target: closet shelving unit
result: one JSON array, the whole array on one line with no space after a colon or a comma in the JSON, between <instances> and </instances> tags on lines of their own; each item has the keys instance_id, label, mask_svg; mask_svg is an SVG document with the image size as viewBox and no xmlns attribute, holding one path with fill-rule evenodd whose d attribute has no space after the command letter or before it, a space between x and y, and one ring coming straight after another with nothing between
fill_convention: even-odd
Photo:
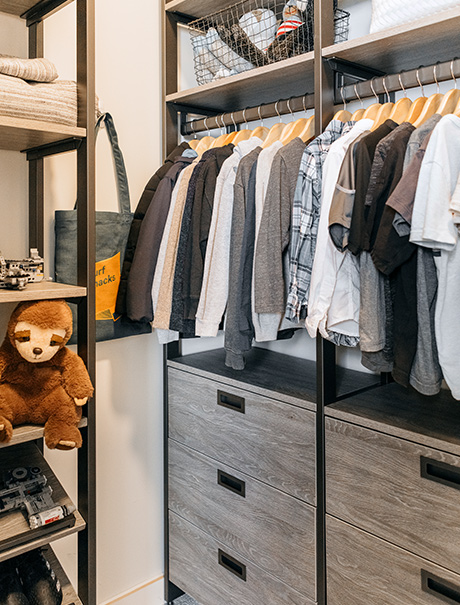
<instances>
[{"instance_id":1,"label":"closet shelving unit","mask_svg":"<svg viewBox=\"0 0 460 605\"><path fill-rule=\"evenodd\" d=\"M1 290L0 303L6 303L59 298L78 304L78 350L95 384L94 263L95 256L94 203L95 180L94 131L95 124L94 43L94 0L0 0L0 13L5 13L22 18L28 30L29 58L42 57L44 52L44 19L69 4L74 4L76 12L77 44L76 50L77 64L78 120L76 128L55 123L0 116L0 146L2 150L23 152L28 163L29 177L29 245L43 252L45 235L44 160L48 156L73 150L77 150L78 242L78 286L45 282L30 285L23 291ZM45 547L45 554L61 582L63 593L63 605L96 605L95 453L95 418L94 398L85 410L85 415L80 424L84 443L78 454L78 508L73 514L47 527L31 531L21 511L0 517L0 562L38 547ZM2 471L16 465L39 466L53 488L54 499L63 504L71 502L43 456L43 427L24 425L14 429L12 440L7 444L0 444L0 467ZM72 586L52 550L50 543L78 531L78 587Z\"/></svg>"},{"instance_id":2,"label":"closet shelving unit","mask_svg":"<svg viewBox=\"0 0 460 605\"><path fill-rule=\"evenodd\" d=\"M223 578L210 568L206 547L193 549L194 561L177 560L178 549L186 552L196 536L187 519L204 531L203 541L226 537L241 554L246 547L224 522L219 527L215 511L196 515L180 491L189 491L190 500L200 502L203 510L212 507L205 494L197 495L191 482L177 476L178 460L198 485L205 476L176 451L194 448L210 458L220 459L219 445L206 443L209 433L194 432L208 422L200 402L216 397L213 389L230 391L230 404L238 407L246 392L276 399L307 409L314 429L315 526L316 554L308 563L314 565L314 591L290 594L287 580L283 579L286 594L273 596L273 603L292 602L325 605L409 604L426 605L440 601L460 604L460 570L454 559L459 553L457 535L452 533L460 508L455 498L459 481L460 455L460 407L447 392L428 398L395 385L385 374L379 378L338 368L335 346L317 336L317 362L309 362L255 348L244 372L234 372L225 367L223 351L181 355L181 342L165 348L165 555L166 602L171 602L191 585L198 601L201 597L192 578L202 581L204 605L232 602L228 587L218 584ZM288 113L280 100L293 97L296 112L305 107L314 109L317 135L328 125L339 99L336 71L342 75L343 92L347 100L371 97L370 78L378 95L400 90L400 74L406 88L448 79L459 76L459 66L452 60L460 54L460 8L452 9L418 21L333 45L333 0L315 0L315 51L188 90L178 90L177 53L177 27L233 4L228 0L171 0L165 3L164 29L165 155L175 147L179 136L250 121L276 115L275 109ZM256 581L256 594L236 593L238 602L268 602ZM394 479L405 462L393 455L398 449L411 453L411 470ZM230 558L227 563L240 578L245 565ZM360 452L360 441L378 444L373 450ZM232 427L220 425L223 442ZM360 488L360 478L369 474L372 480ZM187 115L207 116L191 123ZM427 458L424 474L419 470L423 459ZM229 467L244 472L233 460ZM168 510L175 527L169 526ZM203 437L205 445L193 440ZM243 513L241 525L248 523ZM416 513L404 516L404 510ZM353 573L347 565L352 560Z\"/></svg>"}]
</instances>

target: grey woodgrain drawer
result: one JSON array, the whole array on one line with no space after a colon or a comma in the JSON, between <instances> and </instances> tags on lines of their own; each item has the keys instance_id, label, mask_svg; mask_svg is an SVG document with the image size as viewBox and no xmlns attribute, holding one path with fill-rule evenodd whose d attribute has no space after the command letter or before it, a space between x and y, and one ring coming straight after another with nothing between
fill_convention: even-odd
<instances>
[{"instance_id":1,"label":"grey woodgrain drawer","mask_svg":"<svg viewBox=\"0 0 460 605\"><path fill-rule=\"evenodd\" d=\"M169 569L171 581L203 605L315 605L313 601L282 582L274 578L234 551L170 511L170 544Z\"/></svg>"},{"instance_id":2,"label":"grey woodgrain drawer","mask_svg":"<svg viewBox=\"0 0 460 605\"><path fill-rule=\"evenodd\" d=\"M228 466L207 457L169 439L169 508L243 556L305 595L315 600L315 508Z\"/></svg>"},{"instance_id":3,"label":"grey woodgrain drawer","mask_svg":"<svg viewBox=\"0 0 460 605\"><path fill-rule=\"evenodd\" d=\"M257 395L242 389L238 389L185 372L169 368L169 436L180 442L234 467L283 491L315 505L315 413L295 406Z\"/></svg>"},{"instance_id":4,"label":"grey woodgrain drawer","mask_svg":"<svg viewBox=\"0 0 460 605\"><path fill-rule=\"evenodd\" d=\"M336 519L327 516L327 569L328 605L440 605L447 603L454 605L460 602L460 576L362 531Z\"/></svg>"},{"instance_id":5,"label":"grey woodgrain drawer","mask_svg":"<svg viewBox=\"0 0 460 605\"><path fill-rule=\"evenodd\" d=\"M326 421L326 476L327 512L423 557L427 558L456 572L460 572L460 457L345 422L329 418Z\"/></svg>"}]
</instances>

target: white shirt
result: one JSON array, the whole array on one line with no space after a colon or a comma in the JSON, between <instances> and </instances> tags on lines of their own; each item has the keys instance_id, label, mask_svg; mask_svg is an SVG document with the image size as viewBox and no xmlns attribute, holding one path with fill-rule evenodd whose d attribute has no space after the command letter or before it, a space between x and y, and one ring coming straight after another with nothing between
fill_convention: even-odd
<instances>
[{"instance_id":1,"label":"white shirt","mask_svg":"<svg viewBox=\"0 0 460 605\"><path fill-rule=\"evenodd\" d=\"M312 272L308 305L308 315L305 322L309 335L314 339L318 329L323 337L328 338L328 331L357 338L359 334L360 281L358 260L347 250L344 254L335 247L329 235L328 222L334 191L339 175L342 163L348 148L354 140L373 125L373 120L364 119L357 122L349 132L338 139L332 144L326 158L323 169L323 184L321 208L315 255Z\"/></svg>"},{"instance_id":2,"label":"white shirt","mask_svg":"<svg viewBox=\"0 0 460 605\"><path fill-rule=\"evenodd\" d=\"M258 137L252 137L247 140L240 142L235 148L232 155L224 161L216 181L216 185L210 229L205 259L202 287L196 317L196 336L211 337L216 336L227 304L229 280L229 263L231 239L231 229L234 195L233 190L237 171L240 160L251 151L263 143Z\"/></svg>"},{"instance_id":3,"label":"white shirt","mask_svg":"<svg viewBox=\"0 0 460 605\"><path fill-rule=\"evenodd\" d=\"M453 115L446 115L440 121L434 130L426 150L419 176L414 205L410 241L434 250L434 258L438 280L438 287L435 312L435 330L439 361L446 382L452 392L453 398L460 399L460 324L458 311L460 296L460 247L457 242L459 237L450 209L451 201L460 195L458 181L460 173L460 118Z\"/></svg>"}]
</instances>

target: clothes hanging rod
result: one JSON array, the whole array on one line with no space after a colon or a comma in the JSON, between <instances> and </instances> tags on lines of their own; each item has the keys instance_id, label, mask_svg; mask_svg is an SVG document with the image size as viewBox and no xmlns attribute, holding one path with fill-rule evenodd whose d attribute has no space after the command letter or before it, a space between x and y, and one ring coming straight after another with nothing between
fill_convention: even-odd
<instances>
[{"instance_id":1,"label":"clothes hanging rod","mask_svg":"<svg viewBox=\"0 0 460 605\"><path fill-rule=\"evenodd\" d=\"M200 132L228 127L244 124L248 122L266 119L280 115L292 114L298 112L314 108L314 94L307 94L303 96L280 100L276 102L264 104L258 106L236 111L219 114L209 117L184 122L181 127L181 133L185 136Z\"/></svg>"},{"instance_id":2,"label":"clothes hanging rod","mask_svg":"<svg viewBox=\"0 0 460 605\"><path fill-rule=\"evenodd\" d=\"M355 84L349 84L336 91L336 100L337 104L341 104L342 97L348 102L354 100L368 98L377 95L386 95L386 93L396 92L425 86L449 80L454 80L460 77L460 59L456 58L452 60L428 66L421 66L415 69L404 71L399 73L376 77L370 80L359 82ZM457 86L460 88L460 81Z\"/></svg>"}]
</instances>

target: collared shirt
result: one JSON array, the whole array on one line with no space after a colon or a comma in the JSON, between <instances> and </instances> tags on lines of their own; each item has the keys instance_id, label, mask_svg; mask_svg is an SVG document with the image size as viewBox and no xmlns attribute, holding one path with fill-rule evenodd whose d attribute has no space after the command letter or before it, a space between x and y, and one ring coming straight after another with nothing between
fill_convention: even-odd
<instances>
[{"instance_id":1,"label":"collared shirt","mask_svg":"<svg viewBox=\"0 0 460 605\"><path fill-rule=\"evenodd\" d=\"M286 309L286 318L296 321L305 315L308 299L311 275L314 257L320 212L322 183L322 168L327 152L334 141L352 128L353 122L346 123L336 120L332 120L324 132L311 142L306 148L302 157L294 198L291 228L289 284L289 291Z\"/></svg>"}]
</instances>

